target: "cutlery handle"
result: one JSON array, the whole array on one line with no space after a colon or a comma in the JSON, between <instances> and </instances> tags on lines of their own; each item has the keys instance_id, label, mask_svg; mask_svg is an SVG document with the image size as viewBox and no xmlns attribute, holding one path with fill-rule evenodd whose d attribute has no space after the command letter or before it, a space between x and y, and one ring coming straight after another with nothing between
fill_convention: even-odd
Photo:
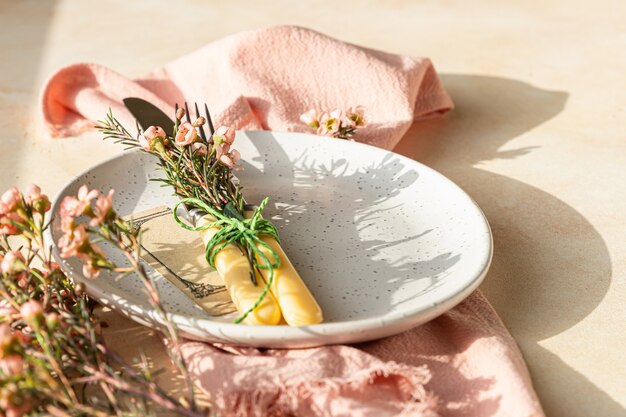
<instances>
[{"instance_id":1,"label":"cutlery handle","mask_svg":"<svg viewBox=\"0 0 626 417\"><path fill-rule=\"evenodd\" d=\"M259 300L266 283L260 278L256 286L250 279L250 267L247 258L235 244L229 244L215 255L215 267L222 279L239 313L243 314L251 308ZM250 312L243 322L252 325L274 325L279 323L281 319L281 311L272 294L268 292L257 308ZM207 229L200 233L205 246L220 229L216 227ZM196 226L201 226L213 221L212 216L204 216L196 221Z\"/></svg>"}]
</instances>

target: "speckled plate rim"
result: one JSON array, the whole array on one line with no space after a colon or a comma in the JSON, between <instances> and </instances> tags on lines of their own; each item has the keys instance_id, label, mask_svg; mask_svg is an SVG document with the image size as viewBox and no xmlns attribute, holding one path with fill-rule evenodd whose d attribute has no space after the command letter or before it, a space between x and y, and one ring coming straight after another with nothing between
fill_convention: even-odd
<instances>
[{"instance_id":1,"label":"speckled plate rim","mask_svg":"<svg viewBox=\"0 0 626 417\"><path fill-rule=\"evenodd\" d=\"M487 220L477 203L456 184L439 172L410 158L367 144L356 142L341 141L341 146L348 146L372 148L382 156L392 156L422 172L427 172L438 181L445 182L461 195L468 207L480 213L484 229L488 236L487 244L484 250L484 260L479 270L471 272L473 278L465 281L464 285L457 287L449 286L447 291L439 293L430 303L403 312L393 311L378 317L312 325L299 327L281 326L250 326L216 321L209 319L198 320L178 313L167 313L170 320L174 322L182 335L193 340L272 348L301 348L334 344L355 343L378 339L400 333L427 322L453 308L467 297L481 284L489 269L493 255L493 237ZM163 318L154 310L133 303L128 299L108 293L68 265L61 256L49 228L46 232L46 237L52 246L52 255L70 278L85 285L87 293L104 305L118 311L140 324L152 327L164 328ZM65 191L91 171L105 166L121 158L128 158L138 151L127 151L109 158L87 169L70 179L54 198L51 210L52 216L58 212L63 197L68 194ZM256 131L239 131L237 135L246 135L252 142L256 136L262 136L269 133L279 136L289 135L306 140L326 140L331 147L338 140L303 133Z\"/></svg>"}]
</instances>

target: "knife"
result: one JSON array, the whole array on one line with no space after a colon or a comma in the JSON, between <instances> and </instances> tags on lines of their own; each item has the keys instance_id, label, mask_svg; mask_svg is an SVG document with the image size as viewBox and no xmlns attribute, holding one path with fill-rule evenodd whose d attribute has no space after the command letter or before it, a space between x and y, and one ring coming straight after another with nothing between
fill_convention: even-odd
<instances>
[{"instance_id":1,"label":"knife","mask_svg":"<svg viewBox=\"0 0 626 417\"><path fill-rule=\"evenodd\" d=\"M130 97L122 99L126 107L135 118L143 130L145 130L151 126L159 126L163 128L169 136L173 136L174 121L159 108L143 99L135 97Z\"/></svg>"}]
</instances>

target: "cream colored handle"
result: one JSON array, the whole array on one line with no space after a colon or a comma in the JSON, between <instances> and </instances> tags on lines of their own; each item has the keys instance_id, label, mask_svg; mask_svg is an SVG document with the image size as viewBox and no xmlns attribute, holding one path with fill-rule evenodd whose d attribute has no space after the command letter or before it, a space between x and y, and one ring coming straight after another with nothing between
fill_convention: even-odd
<instances>
[{"instance_id":1,"label":"cream colored handle","mask_svg":"<svg viewBox=\"0 0 626 417\"><path fill-rule=\"evenodd\" d=\"M284 320L291 326L305 326L319 323L323 321L323 316L321 308L302 279L289 260L287 256L277 241L271 237L262 235L261 240L267 244L276 252L280 259L280 266L274 269L274 278L270 288L280 307ZM271 254L268 249L260 245L256 246L270 259L272 259ZM267 282L269 278L269 270L265 269L261 269L263 275Z\"/></svg>"},{"instance_id":2,"label":"cream colored handle","mask_svg":"<svg viewBox=\"0 0 626 417\"><path fill-rule=\"evenodd\" d=\"M264 280L260 277L256 286L250 279L250 268L247 258L236 245L231 244L219 251L215 257L215 267L222 279L239 313L243 314L255 304L260 297L265 286ZM281 311L277 302L272 294L268 293L257 308L247 316L243 323L254 325L274 325L279 323L281 319ZM210 228L201 232L201 236L205 246L220 228ZM197 221L196 226L201 226L213 221L212 217L206 216Z\"/></svg>"}]
</instances>

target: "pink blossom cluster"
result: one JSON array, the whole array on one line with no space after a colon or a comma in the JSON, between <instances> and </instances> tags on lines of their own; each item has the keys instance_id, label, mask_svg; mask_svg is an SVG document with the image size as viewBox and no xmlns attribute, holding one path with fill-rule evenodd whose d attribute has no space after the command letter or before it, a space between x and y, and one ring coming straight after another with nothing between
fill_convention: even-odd
<instances>
[{"instance_id":1,"label":"pink blossom cluster","mask_svg":"<svg viewBox=\"0 0 626 417\"><path fill-rule=\"evenodd\" d=\"M17 382L32 379L32 371L29 367L26 350L30 348L34 339L32 332L51 331L59 325L59 315L55 312L46 312L41 302L34 299L30 299L20 305L15 306L15 302L11 302L7 299L1 299L0 304L0 382L0 415L5 416L21 417L31 411L35 405L32 397L18 386ZM4 255L2 271L4 275L8 273L5 263L8 256ZM24 262L24 258L20 256L20 269L27 268ZM59 267L55 264L51 265L51 271ZM6 279L11 275L5 275Z\"/></svg>"},{"instance_id":2,"label":"pink blossom cluster","mask_svg":"<svg viewBox=\"0 0 626 417\"><path fill-rule=\"evenodd\" d=\"M237 164L241 157L240 153L235 149L231 149L235 139L235 131L232 127L220 126L216 130L212 136L216 159L223 165L233 169L240 168ZM174 144L180 147L192 146L195 151L200 154L207 154L207 146L199 140L197 127L202 125L206 122L204 118L200 117L193 124L188 121L181 122L178 126L174 139ZM170 146L170 142L163 128L159 126L149 126L139 138L140 146L147 151L155 151L161 154L167 152ZM178 116L184 116L184 112L181 112Z\"/></svg>"},{"instance_id":3,"label":"pink blossom cluster","mask_svg":"<svg viewBox=\"0 0 626 417\"><path fill-rule=\"evenodd\" d=\"M83 261L83 274L89 278L96 278L103 266L109 264L100 248L89 240L89 232L85 223L77 223L76 219L81 216L85 216L90 219L88 225L93 228L103 227L107 221L115 217L115 213L113 209L112 198L114 191L110 190L108 194L103 194L96 190L89 190L87 186L83 184L78 191L76 196L66 196L62 202L59 212L61 219L61 227L64 234L59 240L58 244L62 258L77 257Z\"/></svg>"},{"instance_id":4,"label":"pink blossom cluster","mask_svg":"<svg viewBox=\"0 0 626 417\"><path fill-rule=\"evenodd\" d=\"M37 186L29 186L24 194L14 187L0 195L0 217L2 228L0 239L0 417L22 417L28 415L142 415L145 405L141 402L141 408L133 407L137 395L147 400L148 406L164 406L178 414L198 417L209 414L207 410L197 410L195 404L184 403L154 391L153 379L123 361L107 347L101 332L102 322L94 315L82 283L75 283L51 260L49 247L42 237L49 226L44 214L50 209L50 202ZM64 234L59 245L64 256L77 256L86 262L86 275L95 277L102 268L120 272L136 271L145 284L151 303L168 319L158 297L158 292L135 257L139 247L139 232L124 226L112 207L113 192L102 194L82 186L75 195L64 199L60 210L61 226ZM132 267L118 268L105 258L101 251L88 240L93 235L114 244L127 255ZM178 340L174 324L168 324L173 329L169 340ZM100 402L100 398L115 398L114 402ZM124 388L133 385L132 394ZM89 396L82 395L88 386Z\"/></svg>"},{"instance_id":5,"label":"pink blossom cluster","mask_svg":"<svg viewBox=\"0 0 626 417\"><path fill-rule=\"evenodd\" d=\"M336 109L330 112L317 112L314 108L300 115L300 120L308 126L316 130L318 135L331 137L348 139L355 133L357 129L367 126L367 121L365 115L365 108L362 106L354 106L346 110Z\"/></svg>"},{"instance_id":6,"label":"pink blossom cluster","mask_svg":"<svg viewBox=\"0 0 626 417\"><path fill-rule=\"evenodd\" d=\"M22 353L22 346L17 335L13 333L9 324L4 323L0 325L0 374L8 378L18 378L24 373L24 361ZM6 416L20 417L31 410L32 405L28 398L25 398L23 394L16 385L9 383L2 387L2 395L0 395L0 408Z\"/></svg>"},{"instance_id":7,"label":"pink blossom cluster","mask_svg":"<svg viewBox=\"0 0 626 417\"><path fill-rule=\"evenodd\" d=\"M27 371L27 367L24 358L24 344L28 343L33 339L22 331L12 329L10 322L21 319L27 326L27 330L38 329L44 322L44 310L42 304L38 301L30 299L21 305L17 314L13 314L12 309L5 300L4 306L0 305L0 309L10 311L13 320L4 319L0 326L0 375L5 382L0 389L0 408L7 416L20 417L32 410L32 400L14 383L9 381L22 379Z\"/></svg>"},{"instance_id":8,"label":"pink blossom cluster","mask_svg":"<svg viewBox=\"0 0 626 417\"><path fill-rule=\"evenodd\" d=\"M35 213L42 215L50 209L50 202L47 196L41 193L41 189L37 186L32 184L26 188L26 192L23 194L15 187L13 187L3 193L0 199L0 235L19 235L24 230L28 228L28 220L31 215Z\"/></svg>"}]
</instances>

